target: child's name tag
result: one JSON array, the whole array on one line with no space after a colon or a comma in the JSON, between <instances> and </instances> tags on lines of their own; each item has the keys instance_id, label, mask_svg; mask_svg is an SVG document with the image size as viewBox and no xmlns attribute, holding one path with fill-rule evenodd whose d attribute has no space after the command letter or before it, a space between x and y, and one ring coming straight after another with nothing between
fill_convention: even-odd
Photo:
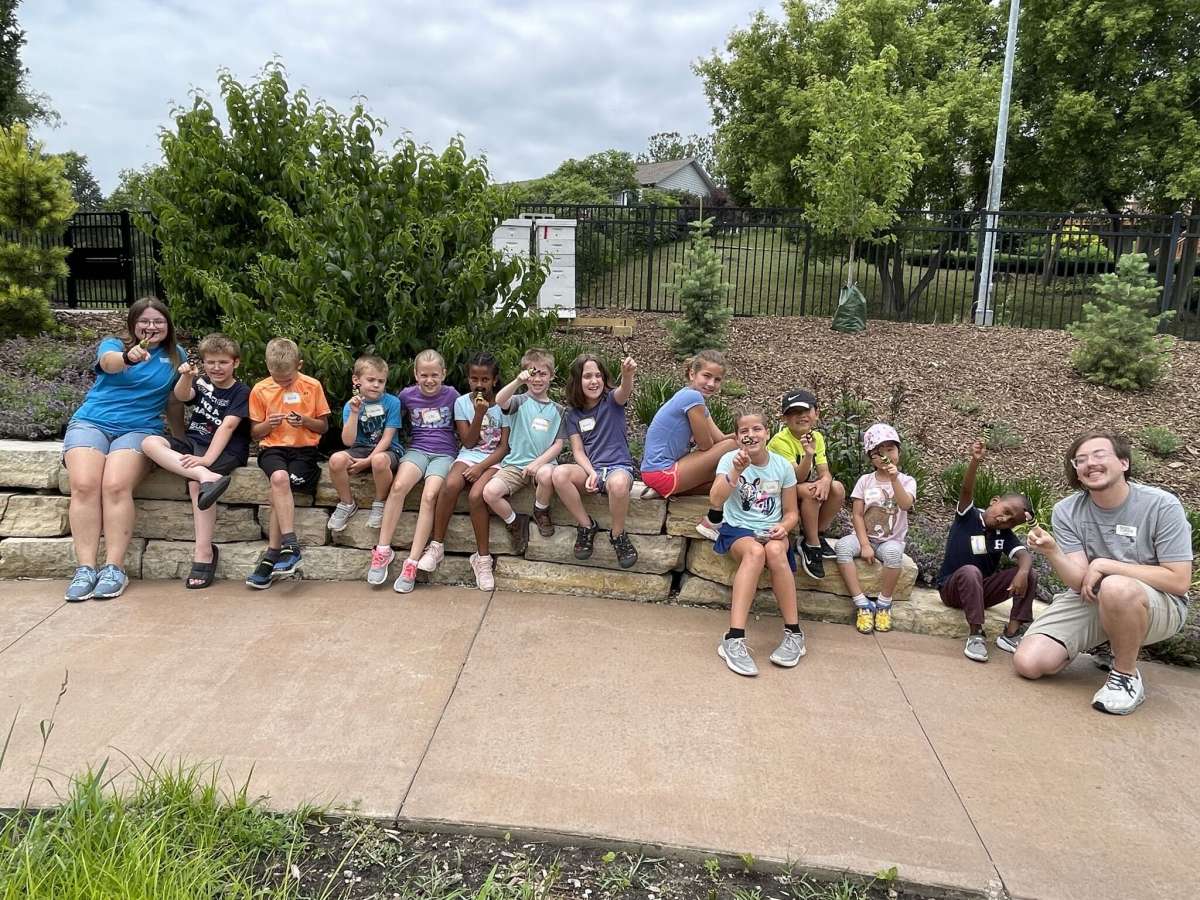
<instances>
[{"instance_id":1,"label":"child's name tag","mask_svg":"<svg viewBox=\"0 0 1200 900\"><path fill-rule=\"evenodd\" d=\"M867 505L877 505L882 504L885 495L881 488L867 488L864 492L864 498Z\"/></svg>"},{"instance_id":2,"label":"child's name tag","mask_svg":"<svg viewBox=\"0 0 1200 900\"><path fill-rule=\"evenodd\" d=\"M1137 534L1137 527L1128 525L1115 525L1115 531L1117 535L1130 538L1136 538Z\"/></svg>"},{"instance_id":3,"label":"child's name tag","mask_svg":"<svg viewBox=\"0 0 1200 900\"><path fill-rule=\"evenodd\" d=\"M596 423L594 418L589 417L589 418L580 419L578 423L579 431L582 433L587 433L592 431L595 427Z\"/></svg>"},{"instance_id":4,"label":"child's name tag","mask_svg":"<svg viewBox=\"0 0 1200 900\"><path fill-rule=\"evenodd\" d=\"M973 554L984 554L987 552L986 543L986 539L984 535L971 535L971 549Z\"/></svg>"},{"instance_id":5,"label":"child's name tag","mask_svg":"<svg viewBox=\"0 0 1200 900\"><path fill-rule=\"evenodd\" d=\"M531 425L532 430L540 432L544 432L548 431L550 425L549 420L543 417L537 417L532 420Z\"/></svg>"},{"instance_id":6,"label":"child's name tag","mask_svg":"<svg viewBox=\"0 0 1200 900\"><path fill-rule=\"evenodd\" d=\"M300 403L301 399L301 395L297 392L288 392L283 395L283 400L285 404L294 405Z\"/></svg>"},{"instance_id":7,"label":"child's name tag","mask_svg":"<svg viewBox=\"0 0 1200 900\"><path fill-rule=\"evenodd\" d=\"M424 425L437 425L441 423L442 417L440 410L431 408L426 408L421 411L421 420Z\"/></svg>"},{"instance_id":8,"label":"child's name tag","mask_svg":"<svg viewBox=\"0 0 1200 900\"><path fill-rule=\"evenodd\" d=\"M363 407L363 415L369 417L378 417L384 415L384 408L382 404L370 404Z\"/></svg>"},{"instance_id":9,"label":"child's name tag","mask_svg":"<svg viewBox=\"0 0 1200 900\"><path fill-rule=\"evenodd\" d=\"M780 493L781 489L781 482L774 480L766 480L761 483L761 489L764 494L771 495L776 495Z\"/></svg>"}]
</instances>

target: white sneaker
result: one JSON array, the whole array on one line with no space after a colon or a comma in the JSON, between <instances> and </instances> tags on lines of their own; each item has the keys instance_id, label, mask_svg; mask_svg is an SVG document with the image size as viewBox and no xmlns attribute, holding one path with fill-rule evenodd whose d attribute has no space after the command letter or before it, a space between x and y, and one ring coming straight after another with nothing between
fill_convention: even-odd
<instances>
[{"instance_id":1,"label":"white sneaker","mask_svg":"<svg viewBox=\"0 0 1200 900\"><path fill-rule=\"evenodd\" d=\"M1106 684L1094 695L1092 703L1093 708L1114 715L1129 715L1145 700L1145 692L1140 672L1136 670L1132 676L1120 673L1115 670L1110 671Z\"/></svg>"},{"instance_id":2,"label":"white sneaker","mask_svg":"<svg viewBox=\"0 0 1200 900\"><path fill-rule=\"evenodd\" d=\"M964 649L964 654L967 658L977 662L986 663L989 657L986 638L983 633L970 634L967 638Z\"/></svg>"},{"instance_id":3,"label":"white sneaker","mask_svg":"<svg viewBox=\"0 0 1200 900\"><path fill-rule=\"evenodd\" d=\"M368 517L367 524L368 528L379 528L382 524L385 506L385 501L375 500L372 504Z\"/></svg>"},{"instance_id":4,"label":"white sneaker","mask_svg":"<svg viewBox=\"0 0 1200 900\"><path fill-rule=\"evenodd\" d=\"M329 529L333 532L341 532L346 528L351 517L357 512L358 508L357 504L352 501L347 504L338 502L329 520Z\"/></svg>"},{"instance_id":5,"label":"white sneaker","mask_svg":"<svg viewBox=\"0 0 1200 900\"><path fill-rule=\"evenodd\" d=\"M469 562L474 573L478 589L482 591L491 591L495 589L495 582L493 572L493 559L490 555L481 557L478 553L472 553L469 558Z\"/></svg>"},{"instance_id":6,"label":"white sneaker","mask_svg":"<svg viewBox=\"0 0 1200 900\"><path fill-rule=\"evenodd\" d=\"M437 568L444 557L444 546L441 542L431 541L418 561L417 566L418 569L425 572L434 572Z\"/></svg>"},{"instance_id":7,"label":"white sneaker","mask_svg":"<svg viewBox=\"0 0 1200 900\"><path fill-rule=\"evenodd\" d=\"M696 523L696 531L707 540L715 542L719 538L719 534L717 526L710 522L706 515Z\"/></svg>"}]
</instances>

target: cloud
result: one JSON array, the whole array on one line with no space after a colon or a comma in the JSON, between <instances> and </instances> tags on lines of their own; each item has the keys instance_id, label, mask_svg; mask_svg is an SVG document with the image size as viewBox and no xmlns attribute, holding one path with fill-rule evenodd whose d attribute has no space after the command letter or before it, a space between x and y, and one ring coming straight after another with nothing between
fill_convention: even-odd
<instances>
[{"instance_id":1,"label":"cloud","mask_svg":"<svg viewBox=\"0 0 1200 900\"><path fill-rule=\"evenodd\" d=\"M275 55L287 65L290 83L344 111L361 95L372 113L388 122L389 140L406 133L437 148L456 133L464 134L470 153L486 152L493 175L500 181L538 177L564 160L613 147L638 153L656 131L708 132L709 109L691 63L723 44L732 28L745 26L760 4L745 0L659 0L653 4L623 0L517 0L479 4L453 0L433 4L394 0L161 0L29 0L17 11L28 42L22 54L34 89L48 94L65 124L38 134L50 151L76 150L85 154L106 192L116 185L119 170L158 159L158 129L169 125L172 105L189 103L189 92L197 88L218 100L217 70L226 67L241 80L250 79Z\"/></svg>"}]
</instances>

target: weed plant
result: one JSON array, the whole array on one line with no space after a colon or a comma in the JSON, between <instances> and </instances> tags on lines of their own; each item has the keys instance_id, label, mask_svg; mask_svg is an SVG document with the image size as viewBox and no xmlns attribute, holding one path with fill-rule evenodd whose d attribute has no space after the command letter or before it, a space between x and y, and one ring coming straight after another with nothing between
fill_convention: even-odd
<instances>
[{"instance_id":1,"label":"weed plant","mask_svg":"<svg viewBox=\"0 0 1200 900\"><path fill-rule=\"evenodd\" d=\"M988 450L995 451L1002 451L1014 448L1020 445L1022 440L1020 435L1011 424L1003 420L998 420L989 424L984 431L984 442Z\"/></svg>"},{"instance_id":2,"label":"weed plant","mask_svg":"<svg viewBox=\"0 0 1200 900\"><path fill-rule=\"evenodd\" d=\"M1169 457L1178 451L1183 445L1182 439L1165 426L1152 425L1144 428L1138 432L1137 437L1139 444L1155 456L1162 458Z\"/></svg>"}]
</instances>

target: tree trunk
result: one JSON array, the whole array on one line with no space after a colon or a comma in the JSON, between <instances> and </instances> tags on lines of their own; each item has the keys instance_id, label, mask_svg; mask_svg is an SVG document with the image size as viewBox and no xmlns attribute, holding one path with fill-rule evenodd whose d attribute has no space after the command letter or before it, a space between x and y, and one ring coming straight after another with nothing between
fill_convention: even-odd
<instances>
[{"instance_id":1,"label":"tree trunk","mask_svg":"<svg viewBox=\"0 0 1200 900\"><path fill-rule=\"evenodd\" d=\"M1184 230L1184 243L1175 280L1170 308L1177 310L1180 315L1188 312L1187 302L1195 280L1195 272L1197 261L1197 246L1200 242L1200 235L1197 231L1195 219L1185 220L1187 226ZM1200 211L1200 200L1193 200L1190 204L1193 216ZM1174 262L1174 248L1170 248L1168 254L1168 265Z\"/></svg>"},{"instance_id":2,"label":"tree trunk","mask_svg":"<svg viewBox=\"0 0 1200 900\"><path fill-rule=\"evenodd\" d=\"M1052 231L1047 234L1046 248L1043 256L1041 282L1043 286L1049 285L1055 276L1055 270L1063 239L1062 230L1065 225L1065 219L1053 220L1050 226Z\"/></svg>"},{"instance_id":3,"label":"tree trunk","mask_svg":"<svg viewBox=\"0 0 1200 900\"><path fill-rule=\"evenodd\" d=\"M855 247L856 243L855 239L851 239L849 247L846 287L848 289L853 287L855 283Z\"/></svg>"}]
</instances>

